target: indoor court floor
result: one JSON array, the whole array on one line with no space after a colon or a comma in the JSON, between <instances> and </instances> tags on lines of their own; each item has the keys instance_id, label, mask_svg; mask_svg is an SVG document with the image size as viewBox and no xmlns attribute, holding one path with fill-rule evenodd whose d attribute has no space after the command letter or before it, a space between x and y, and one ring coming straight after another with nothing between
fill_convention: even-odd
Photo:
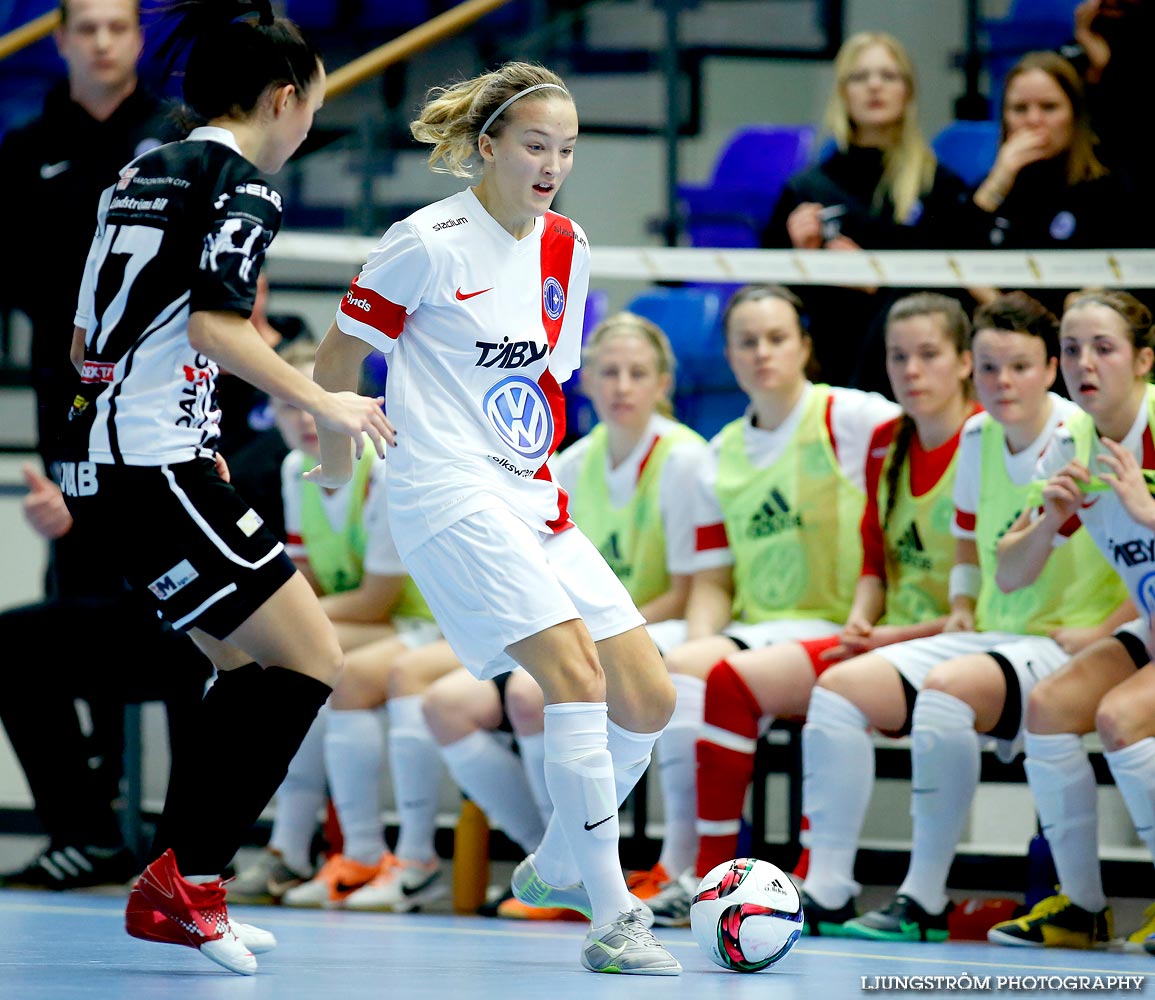
<instances>
[{"instance_id":1,"label":"indoor court floor","mask_svg":"<svg viewBox=\"0 0 1155 1000\"><path fill-rule=\"evenodd\" d=\"M463 916L368 914L231 906L232 915L276 932L280 947L260 958L260 970L253 978L231 975L190 949L152 944L129 938L122 929L124 897L6 890L0 893L0 1000L122 1000L134 996L151 1000L317 1000L439 998L454 1000L564 1000L583 998L643 1000L648 997L738 1000L823 1000L883 993L874 977L919 976L991 977L989 990L917 991L919 995L957 995L961 992L1011 993L997 987L997 977L1148 976L1155 974L1155 958L1142 953L1010 949L980 943L884 944L835 939L802 939L777 968L759 974L740 975L717 968L699 950L688 929L660 930L661 938L685 967L679 978L593 976L577 963L584 924L528 924ZM1063 996L1064 990L1026 990L1036 995ZM1095 995L1123 995L1137 990L1130 990L1095 991Z\"/></svg>"}]
</instances>

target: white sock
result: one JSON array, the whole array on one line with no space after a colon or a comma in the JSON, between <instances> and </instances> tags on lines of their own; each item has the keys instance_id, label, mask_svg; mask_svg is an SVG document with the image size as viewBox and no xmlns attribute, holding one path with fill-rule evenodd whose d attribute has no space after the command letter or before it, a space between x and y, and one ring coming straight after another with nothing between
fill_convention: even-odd
<instances>
[{"instance_id":1,"label":"white sock","mask_svg":"<svg viewBox=\"0 0 1155 1000\"><path fill-rule=\"evenodd\" d=\"M423 695L390 698L386 705L389 722L387 737L390 773L395 802L399 813L399 833L394 852L399 859L429 863L435 856L434 837L444 767L439 748L424 718L422 709Z\"/></svg>"},{"instance_id":2,"label":"white sock","mask_svg":"<svg viewBox=\"0 0 1155 1000\"><path fill-rule=\"evenodd\" d=\"M607 748L610 752L614 768L615 786L619 807L624 803L649 765L654 747L663 732L643 733L625 729L609 719L607 725Z\"/></svg>"},{"instance_id":3,"label":"white sock","mask_svg":"<svg viewBox=\"0 0 1155 1000\"><path fill-rule=\"evenodd\" d=\"M548 823L553 811L553 805L546 785L544 769L545 743L544 733L517 736L517 742L523 765L534 799L542 818L543 826Z\"/></svg>"},{"instance_id":4,"label":"white sock","mask_svg":"<svg viewBox=\"0 0 1155 1000\"><path fill-rule=\"evenodd\" d=\"M858 841L872 793L874 777L874 754L866 716L844 696L821 687L815 687L810 698L807 721L802 730L803 771L803 814L808 818L810 853L808 873L803 888L821 907L836 909L846 904L861 888L853 877Z\"/></svg>"},{"instance_id":5,"label":"white sock","mask_svg":"<svg viewBox=\"0 0 1155 1000\"><path fill-rule=\"evenodd\" d=\"M673 715L657 743L656 755L663 806L664 837L659 862L672 877L693 865L697 851L697 741L701 735L704 717L705 682L700 678L674 673L671 678L676 691L676 701Z\"/></svg>"},{"instance_id":6,"label":"white sock","mask_svg":"<svg viewBox=\"0 0 1155 1000\"><path fill-rule=\"evenodd\" d=\"M324 737L329 711L328 706L323 706L291 761L286 775L275 796L274 818L269 847L280 853L286 865L299 874L308 875L312 874L311 844L327 799L327 787L324 759Z\"/></svg>"},{"instance_id":7,"label":"white sock","mask_svg":"<svg viewBox=\"0 0 1155 1000\"><path fill-rule=\"evenodd\" d=\"M929 913L941 913L948 901L945 891L948 876L969 812L980 774L980 747L975 728L975 712L966 702L945 692L925 689L918 694L913 712L912 745L912 785L911 812L914 822L910 868L898 892L911 897Z\"/></svg>"},{"instance_id":8,"label":"white sock","mask_svg":"<svg viewBox=\"0 0 1155 1000\"><path fill-rule=\"evenodd\" d=\"M1098 848L1097 786L1092 768L1079 736L1070 733L1043 735L1026 732L1025 737L1025 769L1038 812L1043 833L1048 842L1063 892L1076 905L1094 913L1108 905L1102 885Z\"/></svg>"},{"instance_id":9,"label":"white sock","mask_svg":"<svg viewBox=\"0 0 1155 1000\"><path fill-rule=\"evenodd\" d=\"M333 710L330 714L325 740L325 757L327 774L344 841L343 855L363 864L376 864L385 850L380 793L381 770L385 751L385 738L379 714L376 710Z\"/></svg>"},{"instance_id":10,"label":"white sock","mask_svg":"<svg viewBox=\"0 0 1155 1000\"><path fill-rule=\"evenodd\" d=\"M607 726L607 748L610 752L614 770L615 790L620 808L627 798L648 766L651 758L654 745L661 733L639 733L624 729L609 719ZM548 850L559 858L565 855L568 859L560 863L563 871L574 876L573 881L577 879L577 864L569 852L568 841L555 833L556 839L552 839ZM550 802L546 816L547 826L553 808ZM544 784L544 762L543 758L541 775ZM544 734L542 734L542 753L544 759ZM551 884L570 884L569 882Z\"/></svg>"},{"instance_id":11,"label":"white sock","mask_svg":"<svg viewBox=\"0 0 1155 1000\"><path fill-rule=\"evenodd\" d=\"M1155 858L1155 738L1148 737L1122 749L1104 753L1117 786L1126 804L1139 836Z\"/></svg>"},{"instance_id":12,"label":"white sock","mask_svg":"<svg viewBox=\"0 0 1155 1000\"><path fill-rule=\"evenodd\" d=\"M504 832L528 853L538 847L544 832L544 826L521 760L491 732L478 730L461 739L439 749L454 781L482 810L491 824Z\"/></svg>"},{"instance_id":13,"label":"white sock","mask_svg":"<svg viewBox=\"0 0 1155 1000\"><path fill-rule=\"evenodd\" d=\"M548 846L551 829L559 828L568 843L593 907L592 926L600 926L617 919L619 913L630 910L632 904L621 869L618 851L619 836L618 809L612 758L607 748L607 707L604 703L564 703L545 706L545 775L555 810L547 833L534 857L539 874L551 885L569 884L557 880Z\"/></svg>"}]
</instances>

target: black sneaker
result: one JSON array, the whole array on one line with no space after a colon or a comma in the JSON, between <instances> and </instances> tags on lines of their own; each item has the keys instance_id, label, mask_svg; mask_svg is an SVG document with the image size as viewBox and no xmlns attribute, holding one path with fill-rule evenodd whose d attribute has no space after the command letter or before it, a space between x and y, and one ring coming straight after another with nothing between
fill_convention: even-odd
<instances>
[{"instance_id":1,"label":"black sneaker","mask_svg":"<svg viewBox=\"0 0 1155 1000\"><path fill-rule=\"evenodd\" d=\"M123 884L140 874L140 865L128 847L112 848L68 846L58 848L50 848L21 870L0 874L0 887L15 888L49 889L59 891L91 887L100 885Z\"/></svg>"},{"instance_id":2,"label":"black sneaker","mask_svg":"<svg viewBox=\"0 0 1155 1000\"><path fill-rule=\"evenodd\" d=\"M506 888L503 892L492 899L488 899L477 909L477 915L490 918L495 918L499 916L498 909L502 903L515 898L513 894L512 888Z\"/></svg>"},{"instance_id":3,"label":"black sneaker","mask_svg":"<svg viewBox=\"0 0 1155 1000\"><path fill-rule=\"evenodd\" d=\"M949 902L940 914L930 914L917 902L905 894L899 894L884 908L869 912L846 923L843 928L843 934L848 937L891 941L918 941L941 942L948 940L948 916L955 906Z\"/></svg>"},{"instance_id":4,"label":"black sneaker","mask_svg":"<svg viewBox=\"0 0 1155 1000\"><path fill-rule=\"evenodd\" d=\"M817 936L840 937L845 936L844 925L858 915L853 897L842 906L836 909L828 909L818 905L806 892L799 892L805 919L803 931L803 936Z\"/></svg>"}]
</instances>

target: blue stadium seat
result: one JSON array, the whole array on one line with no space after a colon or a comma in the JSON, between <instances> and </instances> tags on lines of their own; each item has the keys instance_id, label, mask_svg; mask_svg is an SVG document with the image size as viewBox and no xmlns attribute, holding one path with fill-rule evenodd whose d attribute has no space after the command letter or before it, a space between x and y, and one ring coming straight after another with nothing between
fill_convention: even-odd
<instances>
[{"instance_id":1,"label":"blue stadium seat","mask_svg":"<svg viewBox=\"0 0 1155 1000\"><path fill-rule=\"evenodd\" d=\"M1071 41L1074 31L1074 12L1079 0L1014 0L1004 18L986 19L980 24L985 38L985 60L991 81L991 106L994 116L998 117L1002 99L1003 80L1011 67L1026 52L1040 50L1054 50Z\"/></svg>"},{"instance_id":2,"label":"blue stadium seat","mask_svg":"<svg viewBox=\"0 0 1155 1000\"><path fill-rule=\"evenodd\" d=\"M707 439L711 438L728 423L742 416L750 399L735 383L732 388L696 392L675 396L675 409L679 418Z\"/></svg>"},{"instance_id":3,"label":"blue stadium seat","mask_svg":"<svg viewBox=\"0 0 1155 1000\"><path fill-rule=\"evenodd\" d=\"M995 160L999 144L1000 125L998 121L955 121L942 128L932 141L932 148L940 163L954 171L971 187L977 186L988 174Z\"/></svg>"},{"instance_id":4,"label":"blue stadium seat","mask_svg":"<svg viewBox=\"0 0 1155 1000\"><path fill-rule=\"evenodd\" d=\"M567 436L574 438L582 436L594 427L597 419L591 402L580 390L580 374L565 386L567 425ZM587 294L583 324L582 341L584 345L592 330L608 315L610 298L607 290L598 288L590 288Z\"/></svg>"},{"instance_id":5,"label":"blue stadium seat","mask_svg":"<svg viewBox=\"0 0 1155 1000\"><path fill-rule=\"evenodd\" d=\"M49 36L41 39L0 62L0 135L11 129L25 124L40 115L47 92L66 75L66 66L57 51L53 38ZM56 8L58 4L52 0L0 0L0 34L5 34Z\"/></svg>"},{"instance_id":6,"label":"blue stadium seat","mask_svg":"<svg viewBox=\"0 0 1155 1000\"><path fill-rule=\"evenodd\" d=\"M285 15L303 28L310 31L329 29L337 26L341 6L339 0L284 0Z\"/></svg>"},{"instance_id":7,"label":"blue stadium seat","mask_svg":"<svg viewBox=\"0 0 1155 1000\"><path fill-rule=\"evenodd\" d=\"M714 289L688 288L657 288L637 295L626 305L627 309L652 321L666 333L679 365L678 382L702 386L716 384L717 380L707 366L720 359L725 368L720 331L720 320L723 302L720 295Z\"/></svg>"},{"instance_id":8,"label":"blue stadium seat","mask_svg":"<svg viewBox=\"0 0 1155 1000\"><path fill-rule=\"evenodd\" d=\"M738 389L724 354L724 342L721 330L721 316L725 301L722 293L714 288L689 286L676 288L658 288L635 296L625 308L653 321L667 334L677 361L674 407L678 417L705 436L713 435L725 422L742 413L746 397Z\"/></svg>"},{"instance_id":9,"label":"blue stadium seat","mask_svg":"<svg viewBox=\"0 0 1155 1000\"><path fill-rule=\"evenodd\" d=\"M377 0L365 0L357 17L355 23L358 28L374 31L385 30L399 34L428 20L440 11L426 0L391 0L384 2Z\"/></svg>"},{"instance_id":10,"label":"blue stadium seat","mask_svg":"<svg viewBox=\"0 0 1155 1000\"><path fill-rule=\"evenodd\" d=\"M686 231L693 246L753 247L758 245L760 235L788 178L806 163L814 133L814 127L760 124L743 127L735 131L718 157L710 181L704 184L682 183L678 187Z\"/></svg>"}]
</instances>

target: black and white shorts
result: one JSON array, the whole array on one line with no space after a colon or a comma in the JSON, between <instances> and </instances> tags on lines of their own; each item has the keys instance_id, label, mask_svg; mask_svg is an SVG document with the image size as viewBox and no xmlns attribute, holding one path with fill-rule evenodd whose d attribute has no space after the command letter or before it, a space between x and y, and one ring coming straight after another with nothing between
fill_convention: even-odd
<instances>
[{"instance_id":1,"label":"black and white shorts","mask_svg":"<svg viewBox=\"0 0 1155 1000\"><path fill-rule=\"evenodd\" d=\"M86 522L105 538L102 549L91 553L91 559L115 561L132 588L151 595L160 616L177 629L198 628L219 639L226 639L277 591L296 571L281 542L267 529L261 516L227 483L219 477L211 460L204 459L166 466L130 466L63 462L64 497L75 520Z\"/></svg>"}]
</instances>

